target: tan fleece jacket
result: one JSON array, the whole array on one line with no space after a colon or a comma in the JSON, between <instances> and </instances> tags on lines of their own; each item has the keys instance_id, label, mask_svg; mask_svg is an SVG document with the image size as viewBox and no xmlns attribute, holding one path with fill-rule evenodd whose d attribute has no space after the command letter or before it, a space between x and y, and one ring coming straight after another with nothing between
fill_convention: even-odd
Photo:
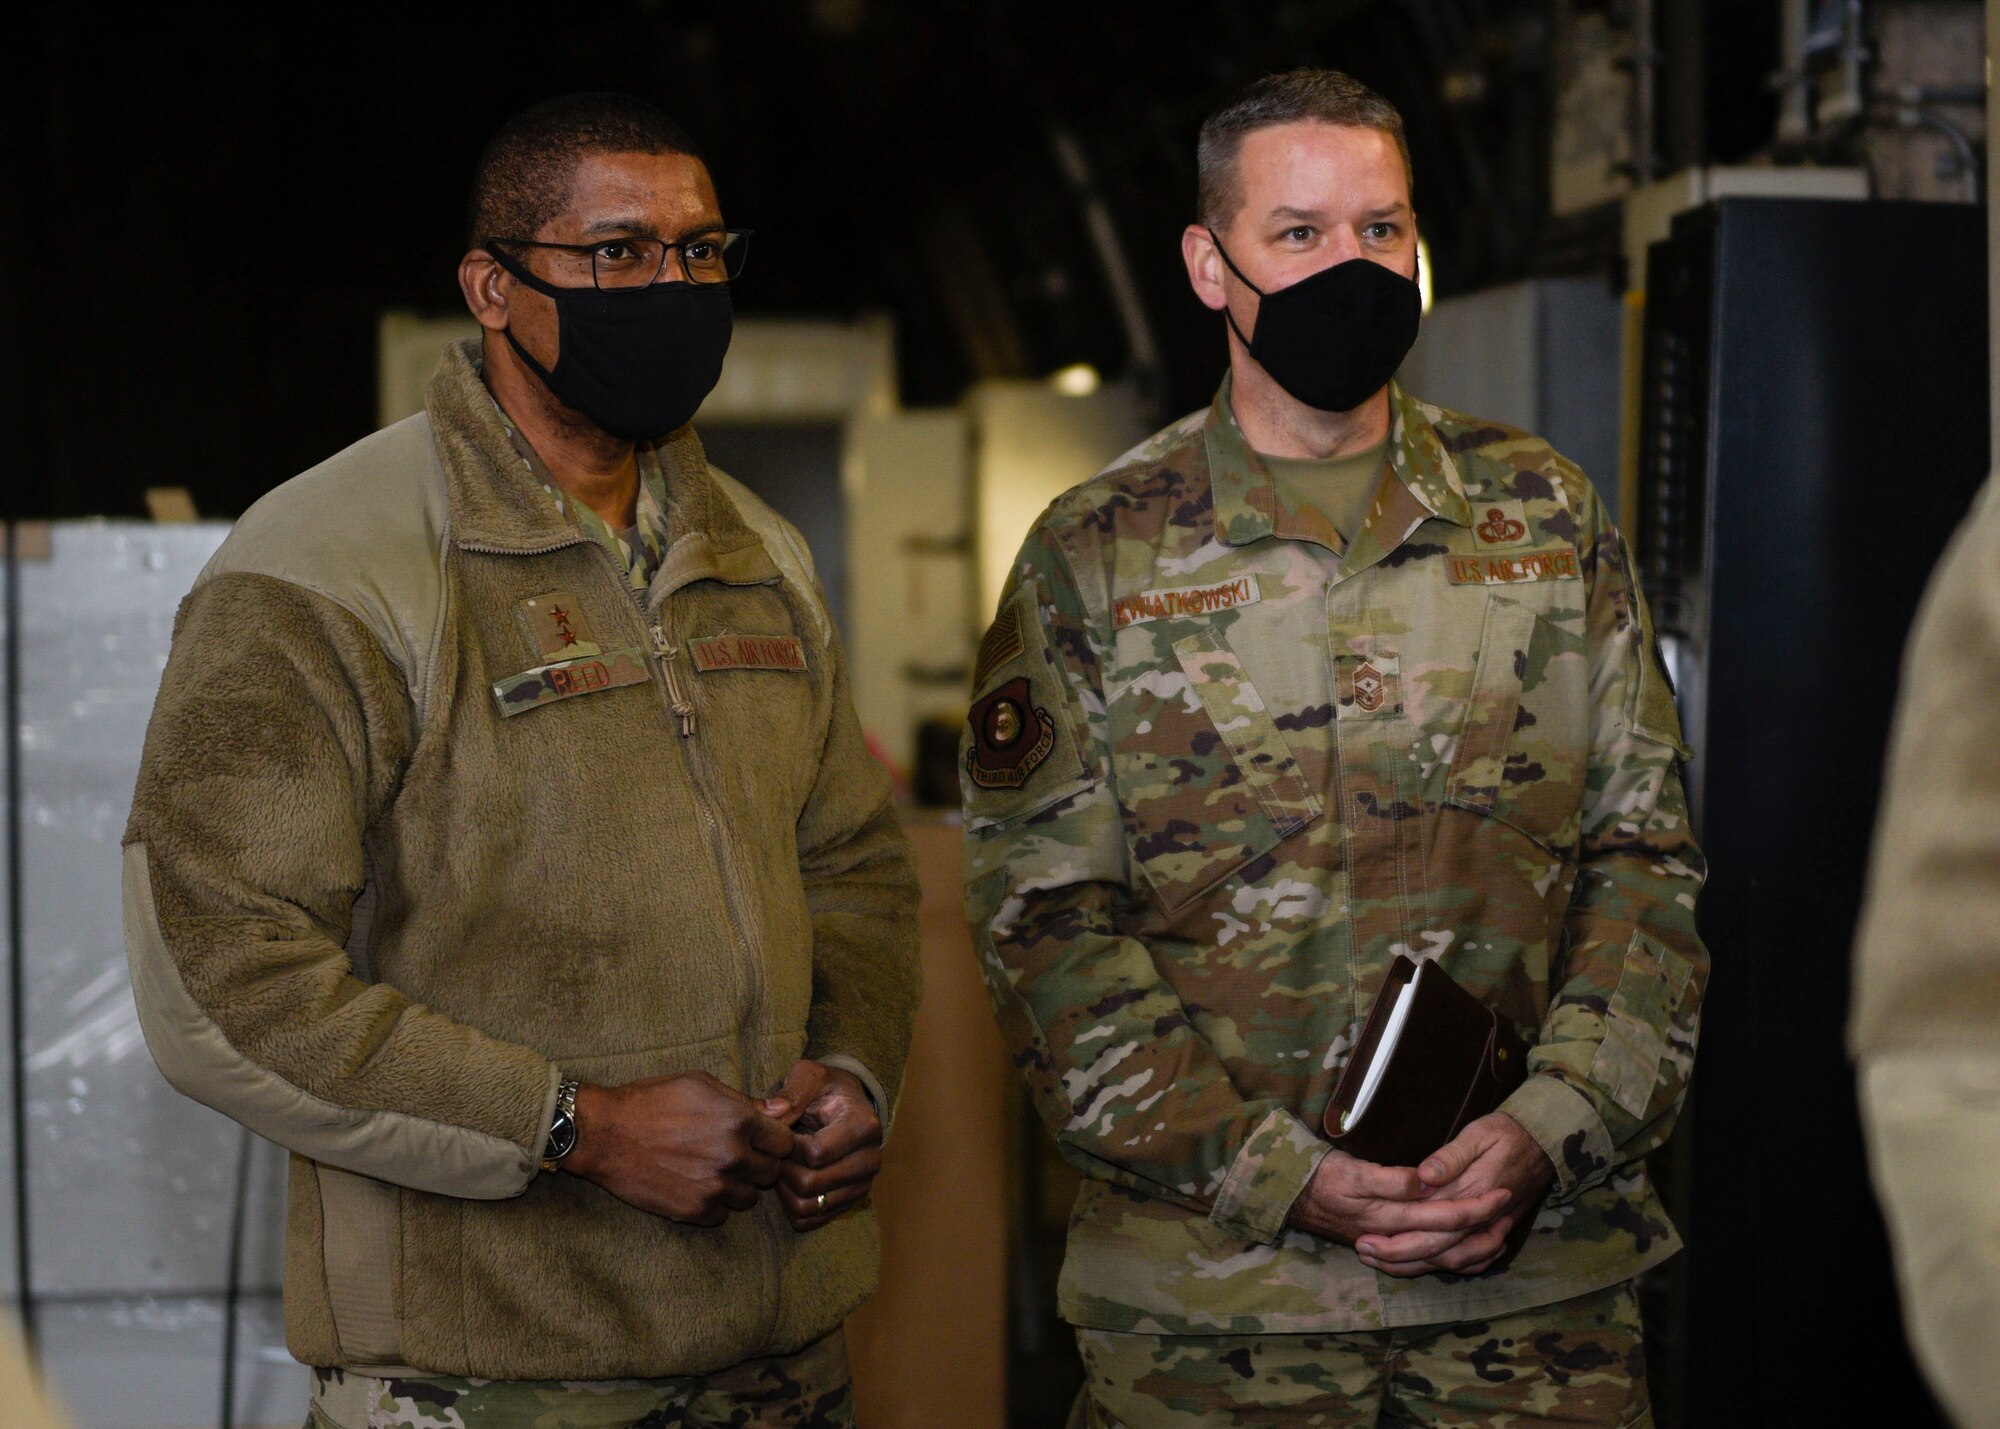
<instances>
[{"instance_id":1,"label":"tan fleece jacket","mask_svg":"<svg viewBox=\"0 0 2000 1429\"><path fill-rule=\"evenodd\" d=\"M606 1083L702 1069L751 1094L769 1093L802 1054L856 1069L886 1110L896 1094L916 1003L915 882L884 774L864 752L841 652L797 534L740 486L708 467L690 427L661 442L671 546L640 611L606 551L563 520L511 446L469 343L447 352L422 414L376 434L273 492L246 514L185 601L146 744L127 840L127 935L142 1026L170 1082L293 1150L286 1283L288 1343L302 1362L513 1379L649 1377L694 1373L801 1346L835 1327L873 1288L877 1231L867 1209L801 1237L773 1198L711 1230L638 1212L587 1181L536 1171L561 1076ZM692 736L680 736L669 698L668 662L696 717ZM565 663L548 632L565 627L599 655ZM516 676L550 668L524 701Z\"/></svg>"},{"instance_id":2,"label":"tan fleece jacket","mask_svg":"<svg viewBox=\"0 0 2000 1429\"><path fill-rule=\"evenodd\" d=\"M1933 574L1909 641L1855 962L1848 1042L1858 1062L1860 1098L1873 1178L1886 1213L1912 1346L1938 1396L1962 1425L2000 1425L2000 1181L2000 856L2000 477L1992 477Z\"/></svg>"}]
</instances>

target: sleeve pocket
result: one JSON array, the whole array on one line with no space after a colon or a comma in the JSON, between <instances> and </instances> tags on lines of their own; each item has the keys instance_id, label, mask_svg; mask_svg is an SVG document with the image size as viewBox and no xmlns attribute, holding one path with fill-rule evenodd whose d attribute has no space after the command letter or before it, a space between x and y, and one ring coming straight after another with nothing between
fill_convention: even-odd
<instances>
[{"instance_id":1,"label":"sleeve pocket","mask_svg":"<svg viewBox=\"0 0 2000 1429\"><path fill-rule=\"evenodd\" d=\"M1624 715L1625 726L1633 734L1671 748L1682 762L1692 758L1692 752L1684 738L1674 694L1663 667L1662 656L1649 609L1642 596L1635 591L1634 596L1639 618L1639 672L1632 684Z\"/></svg>"},{"instance_id":2,"label":"sleeve pocket","mask_svg":"<svg viewBox=\"0 0 2000 1429\"><path fill-rule=\"evenodd\" d=\"M1684 957L1642 932L1635 932L1627 951L1620 980L1607 1006L1604 1035L1591 1067L1590 1078L1619 1107L1637 1119L1645 1115L1667 1054L1674 1018L1686 994L1693 968Z\"/></svg>"}]
</instances>

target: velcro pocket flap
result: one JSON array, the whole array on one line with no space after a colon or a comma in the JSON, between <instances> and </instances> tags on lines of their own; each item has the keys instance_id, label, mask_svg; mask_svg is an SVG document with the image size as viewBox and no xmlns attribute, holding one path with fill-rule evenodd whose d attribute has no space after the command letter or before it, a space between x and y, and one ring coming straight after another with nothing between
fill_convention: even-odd
<instances>
[{"instance_id":1,"label":"velcro pocket flap","mask_svg":"<svg viewBox=\"0 0 2000 1429\"><path fill-rule=\"evenodd\" d=\"M1619 982L1607 1005L1604 1034L1590 1071L1590 1079L1616 1104L1635 1119L1644 1117L1660 1077L1661 1067L1670 1050L1672 1033L1692 975L1692 966L1683 956L1644 933L1636 930L1629 944Z\"/></svg>"},{"instance_id":2,"label":"velcro pocket flap","mask_svg":"<svg viewBox=\"0 0 2000 1429\"><path fill-rule=\"evenodd\" d=\"M1489 600L1474 680L1445 795L1451 804L1502 820L1563 857L1573 851L1579 838L1589 744L1588 672L1583 639L1527 605L1495 594Z\"/></svg>"},{"instance_id":3,"label":"velcro pocket flap","mask_svg":"<svg viewBox=\"0 0 2000 1429\"><path fill-rule=\"evenodd\" d=\"M1635 601L1640 621L1639 671L1631 686L1624 717L1625 726L1635 734L1673 749L1681 761L1691 758L1692 752L1684 738L1674 693L1663 666L1663 652L1658 643L1650 612L1643 598L1635 592Z\"/></svg>"},{"instance_id":4,"label":"velcro pocket flap","mask_svg":"<svg viewBox=\"0 0 2000 1429\"><path fill-rule=\"evenodd\" d=\"M1177 666L1150 672L1120 693L1113 714L1116 780L1131 851L1163 907L1172 913L1318 818L1322 808L1251 680L1219 632L1209 629L1185 637L1173 646Z\"/></svg>"},{"instance_id":5,"label":"velcro pocket flap","mask_svg":"<svg viewBox=\"0 0 2000 1429\"><path fill-rule=\"evenodd\" d=\"M1175 655L1216 730L1234 753L1238 769L1255 795L1280 838L1289 837L1317 817L1322 807L1301 773L1292 752L1238 658L1215 630L1204 630L1175 642Z\"/></svg>"}]
</instances>

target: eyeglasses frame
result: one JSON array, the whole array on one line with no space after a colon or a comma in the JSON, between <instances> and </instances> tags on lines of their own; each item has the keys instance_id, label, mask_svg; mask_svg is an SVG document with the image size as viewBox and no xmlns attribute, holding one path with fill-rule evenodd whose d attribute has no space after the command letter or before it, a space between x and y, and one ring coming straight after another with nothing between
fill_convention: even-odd
<instances>
[{"instance_id":1,"label":"eyeglasses frame","mask_svg":"<svg viewBox=\"0 0 2000 1429\"><path fill-rule=\"evenodd\" d=\"M645 284L632 284L629 288L606 288L599 282L594 260L592 266L592 287L598 291L639 291L660 281L669 253L677 255L685 280L699 286L726 285L741 276L741 269L715 282L708 282L694 277L688 266L684 249L686 244L723 235L733 238L734 243L724 242L725 253L731 246L742 245L746 257L738 262L747 262L747 242L755 229L725 227L707 229L674 241L659 240L646 235L608 236L590 243L576 244L493 236L483 239L480 246L490 248L496 245L548 249L589 256L606 244L620 242L659 242L662 246L660 265Z\"/></svg>"}]
</instances>

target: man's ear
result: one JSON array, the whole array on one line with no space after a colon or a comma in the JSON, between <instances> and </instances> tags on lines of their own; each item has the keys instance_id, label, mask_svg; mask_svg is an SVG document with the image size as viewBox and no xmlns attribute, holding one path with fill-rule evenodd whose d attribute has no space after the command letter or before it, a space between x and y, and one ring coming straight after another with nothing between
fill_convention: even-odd
<instances>
[{"instance_id":1,"label":"man's ear","mask_svg":"<svg viewBox=\"0 0 2000 1429\"><path fill-rule=\"evenodd\" d=\"M1202 224L1190 224L1184 230L1181 243L1183 258L1191 286L1199 300L1211 310L1220 311L1227 305L1227 294L1223 282L1223 264L1212 233Z\"/></svg>"},{"instance_id":2,"label":"man's ear","mask_svg":"<svg viewBox=\"0 0 2000 1429\"><path fill-rule=\"evenodd\" d=\"M508 294L504 271L486 250L475 248L462 257L457 273L459 285L469 310L481 327L492 332L502 332L508 325Z\"/></svg>"}]
</instances>

